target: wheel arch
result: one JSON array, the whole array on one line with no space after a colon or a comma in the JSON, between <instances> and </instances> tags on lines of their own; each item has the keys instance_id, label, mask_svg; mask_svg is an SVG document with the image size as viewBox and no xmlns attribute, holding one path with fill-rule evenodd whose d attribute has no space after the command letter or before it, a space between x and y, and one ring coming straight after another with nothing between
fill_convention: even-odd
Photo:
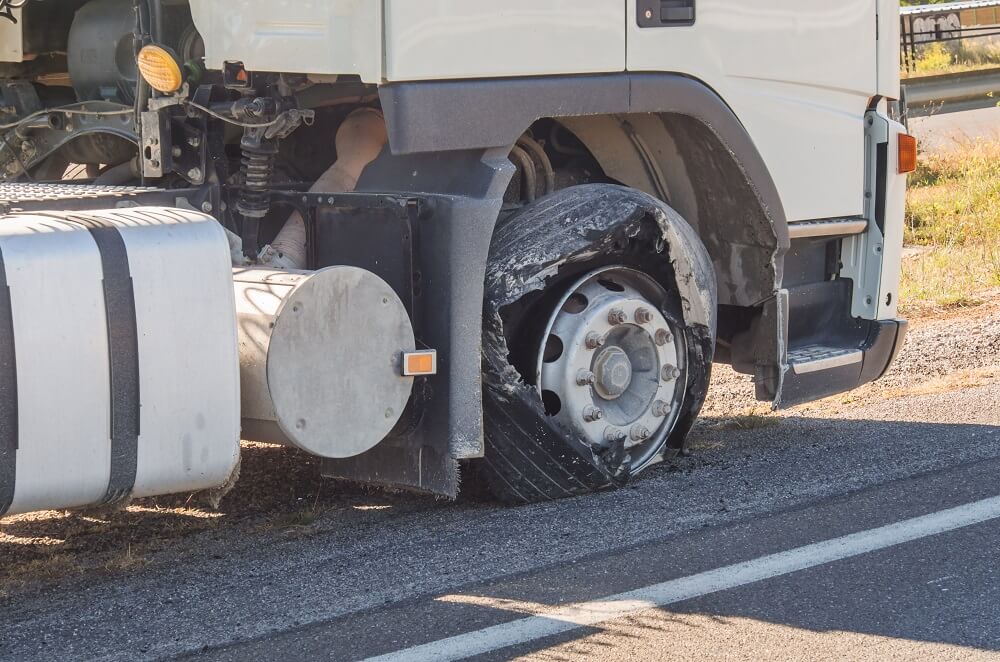
<instances>
[{"instance_id":1,"label":"wheel arch","mask_svg":"<svg viewBox=\"0 0 1000 662\"><path fill-rule=\"evenodd\" d=\"M588 148L608 176L625 185L651 194L670 204L694 227L711 255L719 283L719 304L746 307L757 306L774 296L783 279L783 256L789 246L788 224L776 186L756 146L737 116L716 92L700 81L675 73L624 73L620 74L388 84L380 89L393 154L408 154L484 148L509 149L526 129L539 119L554 119L571 131Z\"/></svg>"},{"instance_id":2,"label":"wheel arch","mask_svg":"<svg viewBox=\"0 0 1000 662\"><path fill-rule=\"evenodd\" d=\"M746 130L718 95L701 83L677 74L623 74L460 81L428 81L385 84L378 89L389 136L389 147L362 174L357 191L435 194L446 203L425 223L422 254L428 293L423 304L430 344L438 348L442 369L416 441L406 441L405 454L387 443L351 464L327 468L335 475L356 479L376 476L379 482L454 496L458 486L457 460L478 457L483 453L482 352L484 288L491 241L515 169L507 157L520 136L538 120L546 118L632 118L669 118L675 136L688 132L684 146L702 145L704 153L692 152L685 168L687 181L697 182L697 173L713 172L714 181L694 192L701 232L719 216L720 227L731 231L746 226L747 235L729 243L737 248L706 255L713 272L720 272L718 305L713 305L708 328L717 324L720 350L733 336L720 308L735 301L751 317L763 317L761 302L772 299L781 282L782 256L788 245L787 223L774 183ZM622 183L641 190L635 167L621 171ZM705 335L704 352L711 362L713 332ZM730 176L739 181L735 190L720 188ZM779 349L772 331L761 341ZM689 164L702 158L707 165L699 170ZM611 140L627 156L624 140ZM683 181L674 177L667 186L681 187ZM638 132L644 141L656 144L656 139ZM706 201L715 212L706 214ZM722 201L706 200L716 194Z\"/></svg>"}]
</instances>

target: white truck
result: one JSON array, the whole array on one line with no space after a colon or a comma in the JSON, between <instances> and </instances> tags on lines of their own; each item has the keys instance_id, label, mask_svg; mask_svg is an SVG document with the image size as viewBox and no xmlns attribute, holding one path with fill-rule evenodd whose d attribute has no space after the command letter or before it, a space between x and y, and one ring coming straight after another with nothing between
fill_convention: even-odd
<instances>
[{"instance_id":1,"label":"white truck","mask_svg":"<svg viewBox=\"0 0 1000 662\"><path fill-rule=\"evenodd\" d=\"M300 0L0 0L0 514L121 503L129 498L220 487L236 477L240 438L291 445L321 457L330 477L455 497L463 480L483 482L503 501L530 503L624 485L643 470L680 453L706 396L713 361L752 376L760 399L781 407L825 397L880 378L901 346L907 325L897 315L906 173L915 167L916 145L899 123L899 1L895 0Z\"/></svg>"}]
</instances>

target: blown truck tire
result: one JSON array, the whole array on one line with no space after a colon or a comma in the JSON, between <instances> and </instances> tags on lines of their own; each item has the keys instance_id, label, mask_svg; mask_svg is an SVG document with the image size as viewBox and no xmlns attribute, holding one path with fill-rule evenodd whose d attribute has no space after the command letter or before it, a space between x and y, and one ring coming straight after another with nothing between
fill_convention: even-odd
<instances>
[{"instance_id":1,"label":"blown truck tire","mask_svg":"<svg viewBox=\"0 0 1000 662\"><path fill-rule=\"evenodd\" d=\"M670 207L643 192L611 185L590 185L568 188L530 205L498 226L491 247L484 308L484 411L486 434L485 455L476 465L494 496L507 502L522 503L554 499L625 485L638 473L679 453L705 399L716 333L716 281L710 258L694 230Z\"/></svg>"}]
</instances>

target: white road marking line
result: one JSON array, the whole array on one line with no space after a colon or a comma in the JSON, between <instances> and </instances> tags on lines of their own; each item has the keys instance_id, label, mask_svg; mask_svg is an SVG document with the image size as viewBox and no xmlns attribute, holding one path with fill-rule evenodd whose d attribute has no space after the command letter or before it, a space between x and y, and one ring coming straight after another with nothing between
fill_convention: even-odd
<instances>
[{"instance_id":1,"label":"white road marking line","mask_svg":"<svg viewBox=\"0 0 1000 662\"><path fill-rule=\"evenodd\" d=\"M536 615L371 658L365 662L447 662L487 653L632 615L648 610L784 575L1000 518L1000 495L954 508L774 554L604 598L544 611ZM456 596L444 596L454 601Z\"/></svg>"}]
</instances>

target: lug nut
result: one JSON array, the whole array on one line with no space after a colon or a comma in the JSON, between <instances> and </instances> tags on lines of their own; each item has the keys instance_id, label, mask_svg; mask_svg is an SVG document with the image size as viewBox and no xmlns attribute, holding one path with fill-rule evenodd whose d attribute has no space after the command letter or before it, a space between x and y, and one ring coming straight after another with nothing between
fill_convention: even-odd
<instances>
[{"instance_id":1,"label":"lug nut","mask_svg":"<svg viewBox=\"0 0 1000 662\"><path fill-rule=\"evenodd\" d=\"M605 345L606 341L603 335L596 332L592 332L587 334L585 341L585 344L587 348L592 350L597 349Z\"/></svg>"},{"instance_id":2,"label":"lug nut","mask_svg":"<svg viewBox=\"0 0 1000 662\"><path fill-rule=\"evenodd\" d=\"M606 441L610 443L617 443L624 442L628 437L627 433L619 428L609 427L605 431L604 436Z\"/></svg>"},{"instance_id":3,"label":"lug nut","mask_svg":"<svg viewBox=\"0 0 1000 662\"><path fill-rule=\"evenodd\" d=\"M638 324L646 324L650 323L653 319L653 314L649 309L645 308L638 308L635 313L635 319Z\"/></svg>"},{"instance_id":4,"label":"lug nut","mask_svg":"<svg viewBox=\"0 0 1000 662\"><path fill-rule=\"evenodd\" d=\"M626 312L619 308L613 308L608 315L608 322L613 325L617 325L624 324L628 318Z\"/></svg>"},{"instance_id":5,"label":"lug nut","mask_svg":"<svg viewBox=\"0 0 1000 662\"><path fill-rule=\"evenodd\" d=\"M680 376L680 370L676 366L664 365L661 371L661 378L665 381L670 381L676 379Z\"/></svg>"},{"instance_id":6,"label":"lug nut","mask_svg":"<svg viewBox=\"0 0 1000 662\"><path fill-rule=\"evenodd\" d=\"M636 425L631 428L630 435L631 439L638 442L648 439L651 435L650 429L642 425Z\"/></svg>"},{"instance_id":7,"label":"lug nut","mask_svg":"<svg viewBox=\"0 0 1000 662\"><path fill-rule=\"evenodd\" d=\"M604 412L596 406L588 405L583 409L583 417L585 422L593 422L601 420L604 416Z\"/></svg>"},{"instance_id":8,"label":"lug nut","mask_svg":"<svg viewBox=\"0 0 1000 662\"><path fill-rule=\"evenodd\" d=\"M654 340L658 346L663 346L673 341L673 334L666 329L660 329L655 332Z\"/></svg>"},{"instance_id":9,"label":"lug nut","mask_svg":"<svg viewBox=\"0 0 1000 662\"><path fill-rule=\"evenodd\" d=\"M658 400L653 404L652 409L652 414L657 417L665 417L669 414L671 409L669 404L663 401Z\"/></svg>"},{"instance_id":10,"label":"lug nut","mask_svg":"<svg viewBox=\"0 0 1000 662\"><path fill-rule=\"evenodd\" d=\"M576 380L578 385L583 386L589 386L595 384L596 380L596 377L594 373L588 370L580 370L577 375Z\"/></svg>"}]
</instances>

